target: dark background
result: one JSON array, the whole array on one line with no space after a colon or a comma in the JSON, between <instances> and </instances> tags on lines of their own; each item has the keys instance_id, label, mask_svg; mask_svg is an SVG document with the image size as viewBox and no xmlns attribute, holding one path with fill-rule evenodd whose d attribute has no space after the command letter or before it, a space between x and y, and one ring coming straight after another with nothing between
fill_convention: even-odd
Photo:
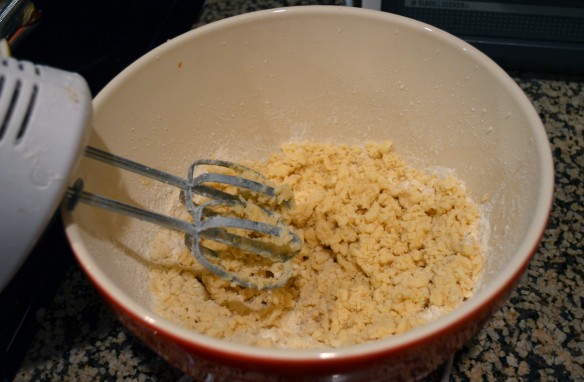
<instances>
[{"instance_id":1,"label":"dark background","mask_svg":"<svg viewBox=\"0 0 584 382\"><path fill-rule=\"evenodd\" d=\"M93 95L97 94L101 88L123 69L146 52L166 41L190 29L196 20L203 5L204 0L56 0L46 1L38 0L33 3L42 13L40 24L12 48L12 55L16 58L79 73L86 79ZM56 214L36 246L14 278L0 294L0 381L11 381L30 345L38 325L35 315L51 302L68 269L74 265L74 257L65 236L60 216Z\"/></svg>"}]
</instances>

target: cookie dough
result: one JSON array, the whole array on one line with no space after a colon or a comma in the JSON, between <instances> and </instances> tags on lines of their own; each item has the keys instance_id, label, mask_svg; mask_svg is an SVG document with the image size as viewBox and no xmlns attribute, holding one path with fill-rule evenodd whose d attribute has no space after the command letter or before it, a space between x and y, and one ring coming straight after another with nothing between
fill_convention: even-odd
<instances>
[{"instance_id":1,"label":"cookie dough","mask_svg":"<svg viewBox=\"0 0 584 382\"><path fill-rule=\"evenodd\" d=\"M302 250L294 259L294 273L287 286L275 290L261 291L242 288L220 279L200 266L182 243L182 235L163 229L152 244L150 278L155 310L168 319L208 335L261 347L298 348L337 347L372 341L407 331L455 308L472 294L483 264L483 251L480 238L480 209L470 198L462 182L450 173L417 169L405 162L393 151L391 143L371 143L361 146L304 142L286 144L265 162L250 164L276 184L288 184L294 192L295 206L284 217L303 240Z\"/></svg>"}]
</instances>

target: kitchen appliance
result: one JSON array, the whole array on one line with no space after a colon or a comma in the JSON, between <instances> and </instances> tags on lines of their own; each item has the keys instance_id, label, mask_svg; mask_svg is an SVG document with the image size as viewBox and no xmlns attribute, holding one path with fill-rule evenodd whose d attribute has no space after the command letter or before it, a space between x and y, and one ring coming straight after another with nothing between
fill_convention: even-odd
<instances>
[{"instance_id":1,"label":"kitchen appliance","mask_svg":"<svg viewBox=\"0 0 584 382\"><path fill-rule=\"evenodd\" d=\"M0 147L0 191L2 195L0 202L0 240L3 244L3 250L0 256L0 292L6 286L36 242L54 212L64 192L69 175L86 140L86 129L91 112L91 99L86 83L79 75L33 64L29 62L3 57L0 66Z\"/></svg>"},{"instance_id":2,"label":"kitchen appliance","mask_svg":"<svg viewBox=\"0 0 584 382\"><path fill-rule=\"evenodd\" d=\"M267 223L275 214L269 210L279 205L275 189L267 184L261 175L248 168L234 163L216 160L197 160L189 168L187 180L89 146L84 149L91 113L91 99L88 88L83 78L76 74L9 58L3 56L0 66L0 162L0 190L3 196L0 200L0 242L4 243L4 249L0 256L0 292L10 280L40 235L65 193L71 209L78 201L184 232L190 240L193 255L208 269L221 277L246 287L262 289L281 287L291 275L291 264L286 262L299 251L300 239L282 223ZM71 171L82 151L86 156L125 170L177 187L183 191L185 205L193 218L193 223L150 211L85 191L81 178L75 183L78 187L67 188ZM221 258L221 251L208 249L206 241L220 243L229 248L234 248L284 264L284 270L281 275L262 282L262 288L256 285L256 277L225 269L220 262L211 259ZM251 220L237 213L237 209L247 205L240 199L243 192L261 196L257 202L264 214L258 214ZM279 245L271 241L284 235L292 236L296 244L293 251L290 243ZM236 195L222 190L217 185L231 186L237 191ZM202 196L213 201L195 203L195 198ZM253 232L255 237L231 232Z\"/></svg>"},{"instance_id":3,"label":"kitchen appliance","mask_svg":"<svg viewBox=\"0 0 584 382\"><path fill-rule=\"evenodd\" d=\"M537 71L559 73L584 74L584 0L508 0L504 1L484 0L382 0L372 1L364 0L355 3L365 8L376 9L401 15L422 21L451 33L473 45L496 61L499 65L509 70Z\"/></svg>"}]
</instances>

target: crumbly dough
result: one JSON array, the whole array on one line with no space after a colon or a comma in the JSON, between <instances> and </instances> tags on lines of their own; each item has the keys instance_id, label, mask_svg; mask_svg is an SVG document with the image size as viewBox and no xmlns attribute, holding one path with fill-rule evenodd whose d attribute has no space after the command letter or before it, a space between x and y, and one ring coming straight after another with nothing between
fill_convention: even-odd
<instances>
[{"instance_id":1,"label":"crumbly dough","mask_svg":"<svg viewBox=\"0 0 584 382\"><path fill-rule=\"evenodd\" d=\"M483 254L479 234L480 209L469 197L461 181L450 174L419 170L407 164L393 151L390 143L355 146L305 142L282 145L281 152L254 167L276 183L289 184L295 195L295 205L285 217L303 240L302 252L294 258L294 274L286 287L267 291L260 291L242 288L220 279L201 267L182 243L182 236L164 229L152 244L151 290L155 301L155 309L170 320L208 335L263 347L300 348L336 347L376 340L406 331L454 308L471 296L483 263Z\"/></svg>"}]
</instances>

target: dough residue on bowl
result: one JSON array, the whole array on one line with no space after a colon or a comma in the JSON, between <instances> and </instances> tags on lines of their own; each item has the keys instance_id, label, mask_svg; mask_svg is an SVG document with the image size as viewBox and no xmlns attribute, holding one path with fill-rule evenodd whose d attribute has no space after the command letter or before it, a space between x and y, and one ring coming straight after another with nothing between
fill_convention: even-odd
<instances>
[{"instance_id":1,"label":"dough residue on bowl","mask_svg":"<svg viewBox=\"0 0 584 382\"><path fill-rule=\"evenodd\" d=\"M183 243L181 235L164 229L152 243L150 277L155 310L168 319L208 335L261 347L300 348L336 347L372 341L406 331L455 308L471 295L482 267L484 256L479 233L480 209L470 198L462 182L451 174L420 170L408 165L393 151L390 143L374 143L358 146L305 142L286 144L266 161L251 165L276 184L289 184L295 195L295 206L285 218L303 240L302 250L294 259L294 274L286 287L267 291L259 291L238 287L213 275L198 264Z\"/></svg>"}]
</instances>

